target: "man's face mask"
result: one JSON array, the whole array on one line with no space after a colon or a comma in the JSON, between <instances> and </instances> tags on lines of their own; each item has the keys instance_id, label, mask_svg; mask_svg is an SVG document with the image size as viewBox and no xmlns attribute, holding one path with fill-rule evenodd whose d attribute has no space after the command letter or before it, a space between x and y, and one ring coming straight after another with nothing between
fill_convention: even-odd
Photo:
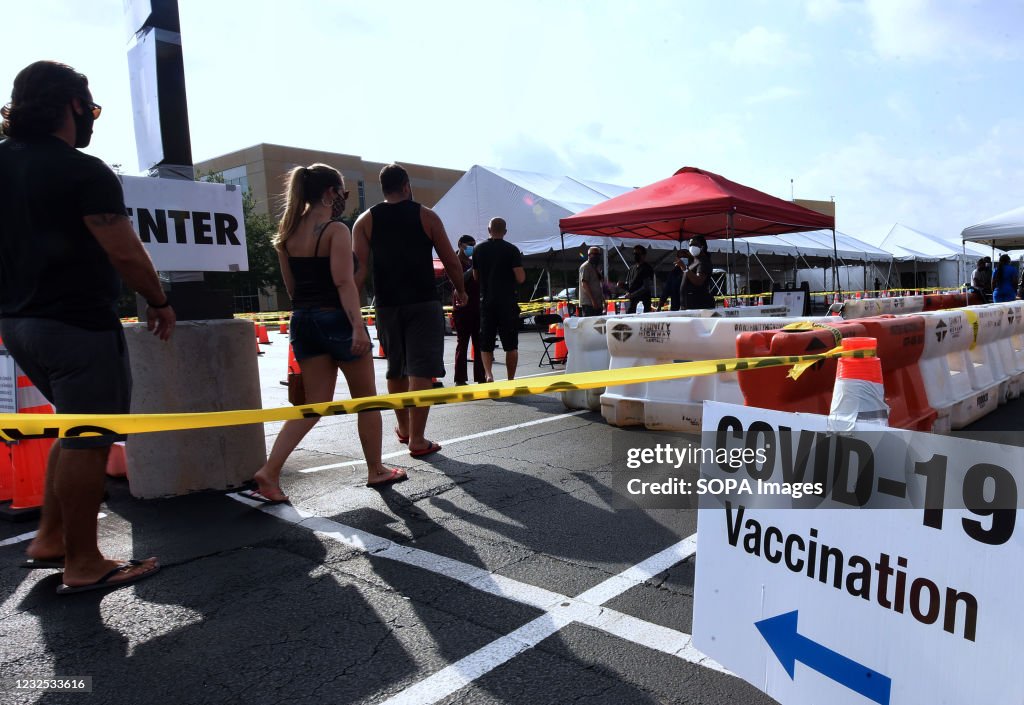
<instances>
[{"instance_id":1,"label":"man's face mask","mask_svg":"<svg viewBox=\"0 0 1024 705\"><path fill-rule=\"evenodd\" d=\"M466 245L464 248L464 253L466 257L471 257L474 251L474 246L472 245Z\"/></svg>"}]
</instances>

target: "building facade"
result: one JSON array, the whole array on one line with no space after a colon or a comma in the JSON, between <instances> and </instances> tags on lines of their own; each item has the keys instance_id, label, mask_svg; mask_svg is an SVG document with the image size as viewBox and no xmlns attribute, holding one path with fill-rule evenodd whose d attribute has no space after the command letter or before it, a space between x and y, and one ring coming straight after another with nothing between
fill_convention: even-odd
<instances>
[{"instance_id":1,"label":"building facade","mask_svg":"<svg viewBox=\"0 0 1024 705\"><path fill-rule=\"evenodd\" d=\"M279 218L283 209L283 195L286 189L285 179L288 171L297 166L307 166L314 163L323 163L338 169L343 175L350 194L347 216L356 211L360 212L383 200L378 177L385 164L363 160L360 156L290 147L264 143L196 163L196 170L202 173L221 173L228 184L237 184L244 190L251 187L255 198L257 211ZM464 171L400 162L408 172L416 200L431 208L464 173Z\"/></svg>"},{"instance_id":2,"label":"building facade","mask_svg":"<svg viewBox=\"0 0 1024 705\"><path fill-rule=\"evenodd\" d=\"M360 156L289 147L264 143L199 162L195 166L198 174L221 173L226 183L238 185L243 191L252 189L257 212L268 214L277 220L283 212L287 173L294 167L323 163L338 169L343 175L346 187L350 193L345 216L349 217L368 209L384 199L379 183L379 172L386 164L362 160ZM407 171L417 201L431 208L463 175L464 171L400 162ZM244 311L259 310L263 311L284 310L290 307L285 291L254 291L242 296L236 296L235 310Z\"/></svg>"}]
</instances>

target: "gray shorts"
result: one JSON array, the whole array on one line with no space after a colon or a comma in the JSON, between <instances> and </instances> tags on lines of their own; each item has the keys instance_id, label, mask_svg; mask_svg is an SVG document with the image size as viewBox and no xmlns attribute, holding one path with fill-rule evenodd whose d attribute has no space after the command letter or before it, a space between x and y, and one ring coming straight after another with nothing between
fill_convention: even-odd
<instances>
[{"instance_id":1,"label":"gray shorts","mask_svg":"<svg viewBox=\"0 0 1024 705\"><path fill-rule=\"evenodd\" d=\"M132 379L125 337L122 329L98 331L87 330L51 319L31 318L7 318L0 321L0 332L3 342L25 374L48 401L55 405L57 414L124 414L130 411ZM61 447L71 449L106 447L125 438L124 434L61 439Z\"/></svg>"},{"instance_id":2,"label":"gray shorts","mask_svg":"<svg viewBox=\"0 0 1024 705\"><path fill-rule=\"evenodd\" d=\"M443 309L439 300L396 306L376 307L377 335L383 347L387 362L386 379L394 379L406 377L439 378L445 375L443 360L444 344L444 328Z\"/></svg>"}]
</instances>

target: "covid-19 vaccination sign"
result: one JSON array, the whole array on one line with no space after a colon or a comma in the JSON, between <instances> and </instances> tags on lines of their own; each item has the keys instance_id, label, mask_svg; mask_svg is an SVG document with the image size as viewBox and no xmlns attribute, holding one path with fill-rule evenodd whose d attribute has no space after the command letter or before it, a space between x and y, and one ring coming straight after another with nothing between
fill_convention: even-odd
<instances>
[{"instance_id":1,"label":"covid-19 vaccination sign","mask_svg":"<svg viewBox=\"0 0 1024 705\"><path fill-rule=\"evenodd\" d=\"M1019 705L1024 702L1024 672L1020 660L1024 613L1017 600L1024 577L1024 527L1020 501L1024 484L1024 448L862 425L847 435L827 432L826 417L780 412L709 402L704 404L704 445L724 450L702 464L693 628L694 643L700 650L785 705L940 705Z\"/></svg>"},{"instance_id":2,"label":"covid-19 vaccination sign","mask_svg":"<svg viewBox=\"0 0 1024 705\"><path fill-rule=\"evenodd\" d=\"M134 226L158 271L248 271L248 265L241 191L237 186L182 180L124 176L122 180L126 205Z\"/></svg>"}]
</instances>

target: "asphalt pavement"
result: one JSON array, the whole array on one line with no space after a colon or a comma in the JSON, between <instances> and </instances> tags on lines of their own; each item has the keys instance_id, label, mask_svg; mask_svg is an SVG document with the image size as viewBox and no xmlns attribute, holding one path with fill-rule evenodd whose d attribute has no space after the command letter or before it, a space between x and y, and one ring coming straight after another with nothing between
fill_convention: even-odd
<instances>
[{"instance_id":1,"label":"asphalt pavement","mask_svg":"<svg viewBox=\"0 0 1024 705\"><path fill-rule=\"evenodd\" d=\"M354 417L323 418L287 462L283 484L293 504L267 507L221 491L144 502L131 498L126 481L110 480L100 525L102 548L111 556L158 556L164 568L158 575L121 590L58 597L59 573L17 567L33 523L0 523L0 702L13 703L415 703L762 704L775 702L695 650L689 642L693 607L696 511L623 509L612 491L612 475L622 464L620 449L648 431L609 427L597 413L567 411L556 394L497 401L487 400L434 407L427 434L444 448L433 456L413 460L392 434L393 415L384 414L386 463L408 470L410 480L382 491L365 488ZM285 406L286 337L274 332L259 365L264 407ZM45 693L13 690L15 679L91 677L91 693ZM535 332L522 332L520 376L539 374L540 342ZM1019 428L1022 407L1017 400L982 421L986 431ZM266 424L268 448L281 424ZM377 361L378 389L383 390L384 361ZM446 339L447 361L453 360L454 337Z\"/></svg>"}]
</instances>

